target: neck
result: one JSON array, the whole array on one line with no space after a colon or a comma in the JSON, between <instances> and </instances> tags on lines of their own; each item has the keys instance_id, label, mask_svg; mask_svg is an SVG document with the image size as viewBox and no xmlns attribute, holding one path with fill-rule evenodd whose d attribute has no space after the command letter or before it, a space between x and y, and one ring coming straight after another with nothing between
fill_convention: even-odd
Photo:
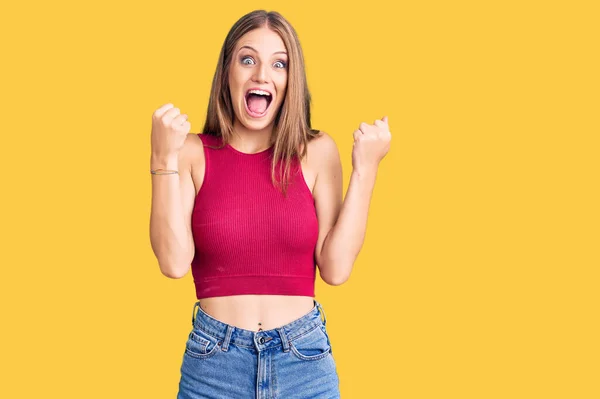
<instances>
[{"instance_id":1,"label":"neck","mask_svg":"<svg viewBox=\"0 0 600 399\"><path fill-rule=\"evenodd\" d=\"M273 127L273 123L270 124L263 129L257 130L247 129L236 117L233 127L233 136L229 144L239 151L250 153L259 152L269 148Z\"/></svg>"}]
</instances>

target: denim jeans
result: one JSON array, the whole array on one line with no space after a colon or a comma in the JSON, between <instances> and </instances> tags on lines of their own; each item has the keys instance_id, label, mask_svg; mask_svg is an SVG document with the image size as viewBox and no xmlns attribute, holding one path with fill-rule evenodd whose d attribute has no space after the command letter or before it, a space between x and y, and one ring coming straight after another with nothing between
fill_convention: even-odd
<instances>
[{"instance_id":1,"label":"denim jeans","mask_svg":"<svg viewBox=\"0 0 600 399\"><path fill-rule=\"evenodd\" d=\"M327 399L340 398L338 374L326 325L326 318L321 304L313 298L314 306L309 313L283 326L268 330L252 331L232 326L215 319L201 309L199 300L195 303L192 315L192 329L187 339L180 372L178 399L197 399L201 398L230 399L305 399L312 398Z\"/></svg>"}]
</instances>

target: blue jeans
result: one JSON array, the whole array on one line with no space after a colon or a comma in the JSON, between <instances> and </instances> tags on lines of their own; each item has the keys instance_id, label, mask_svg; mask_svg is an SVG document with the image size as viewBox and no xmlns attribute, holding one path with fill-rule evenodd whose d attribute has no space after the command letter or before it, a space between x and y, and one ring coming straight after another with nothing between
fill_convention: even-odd
<instances>
[{"instance_id":1,"label":"blue jeans","mask_svg":"<svg viewBox=\"0 0 600 399\"><path fill-rule=\"evenodd\" d=\"M309 313L283 326L268 330L252 331L232 326L215 319L202 310L199 301L195 302L192 317L192 328L187 340L180 372L178 399L197 399L201 398L230 399L305 399L312 398L327 399L340 398L339 381L330 341L326 328L326 318L321 304L313 298L314 306Z\"/></svg>"}]
</instances>

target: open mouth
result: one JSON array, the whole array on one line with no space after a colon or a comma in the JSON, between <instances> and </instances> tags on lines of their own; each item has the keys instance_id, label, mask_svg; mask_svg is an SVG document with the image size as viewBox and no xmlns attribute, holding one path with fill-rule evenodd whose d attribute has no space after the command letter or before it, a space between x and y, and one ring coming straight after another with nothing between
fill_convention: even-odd
<instances>
[{"instance_id":1,"label":"open mouth","mask_svg":"<svg viewBox=\"0 0 600 399\"><path fill-rule=\"evenodd\" d=\"M247 113L251 116L257 118L266 115L268 109L272 101L272 95L269 91L257 89L251 89L246 92L245 99L245 105Z\"/></svg>"}]
</instances>

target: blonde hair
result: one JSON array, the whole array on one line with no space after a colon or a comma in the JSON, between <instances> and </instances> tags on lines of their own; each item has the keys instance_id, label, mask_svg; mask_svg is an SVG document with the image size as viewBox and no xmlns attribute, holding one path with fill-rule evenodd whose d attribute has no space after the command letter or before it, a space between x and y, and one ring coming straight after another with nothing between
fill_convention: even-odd
<instances>
[{"instance_id":1,"label":"blonde hair","mask_svg":"<svg viewBox=\"0 0 600 399\"><path fill-rule=\"evenodd\" d=\"M311 98L307 83L303 53L298 37L293 27L282 15L275 11L255 10L241 17L232 27L228 33L221 49L215 74L213 79L205 124L202 133L222 137L223 145L230 142L233 135L234 112L231 100L228 77L234 49L241 37L250 31L258 28L265 27L277 33L283 41L288 53L288 79L285 97L276 115L270 143L273 147L273 159L271 167L271 178L274 186L279 186L285 196L289 184L291 163L295 157L299 161L305 157L307 152L307 143L319 134L319 131L311 128L310 106ZM276 176L276 167L279 163L279 173L283 165L282 181L278 182Z\"/></svg>"}]
</instances>

